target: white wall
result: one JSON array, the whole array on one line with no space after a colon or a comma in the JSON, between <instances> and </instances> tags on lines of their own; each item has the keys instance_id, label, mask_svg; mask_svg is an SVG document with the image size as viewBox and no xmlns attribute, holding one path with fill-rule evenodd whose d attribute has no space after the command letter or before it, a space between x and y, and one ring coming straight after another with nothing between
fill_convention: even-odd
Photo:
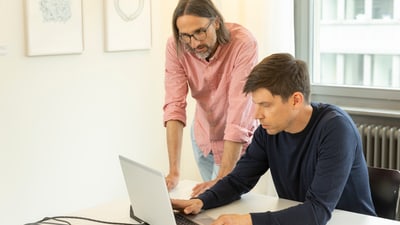
<instances>
[{"instance_id":1,"label":"white wall","mask_svg":"<svg viewBox=\"0 0 400 225\"><path fill-rule=\"evenodd\" d=\"M83 0L83 30L85 48L83 54L71 55L25 57L23 5L23 1L0 0L0 46L6 47L6 54L0 56L0 224L22 224L35 221L47 216L63 215L113 199L127 196L117 158L118 154L123 154L166 172L168 165L165 143L165 131L162 125L164 46L171 29L170 20L173 9L177 1L152 0L152 46L151 50L105 53L103 49L103 5L101 0ZM279 33L266 29L267 23L260 22L254 14L259 13L264 14L260 6L275 5L274 1L253 0L242 13L240 9L246 0L228 1L219 0L220 9L226 16L226 20L239 22L249 27L260 41L260 59L271 52L291 49L292 43L270 46L270 37ZM200 179L193 161L188 131L185 132L183 163L183 178ZM189 100L189 113L193 113L193 101ZM290 20L281 22L290 24Z\"/></svg>"}]
</instances>

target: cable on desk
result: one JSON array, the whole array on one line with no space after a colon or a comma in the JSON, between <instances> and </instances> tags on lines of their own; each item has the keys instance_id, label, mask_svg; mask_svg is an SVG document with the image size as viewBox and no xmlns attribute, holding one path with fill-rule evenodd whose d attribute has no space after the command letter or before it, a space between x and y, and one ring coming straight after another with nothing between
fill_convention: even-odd
<instances>
[{"instance_id":1,"label":"cable on desk","mask_svg":"<svg viewBox=\"0 0 400 225\"><path fill-rule=\"evenodd\" d=\"M62 225L72 225L72 223L64 219L72 219L85 220L97 223L109 224L114 225L143 225L146 223L139 223L135 224L131 223L127 223L113 222L105 221L94 219L84 217L72 216L57 216L53 217L46 217L39 221L32 223L28 223L24 225L38 225L43 224ZM50 222L52 221L56 221L59 223L54 222Z\"/></svg>"}]
</instances>

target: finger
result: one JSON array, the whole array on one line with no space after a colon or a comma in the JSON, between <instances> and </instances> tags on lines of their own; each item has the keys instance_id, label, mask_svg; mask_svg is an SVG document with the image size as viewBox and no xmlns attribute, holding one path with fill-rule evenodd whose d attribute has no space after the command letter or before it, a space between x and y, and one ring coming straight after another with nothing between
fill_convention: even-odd
<instances>
[{"instance_id":1,"label":"finger","mask_svg":"<svg viewBox=\"0 0 400 225\"><path fill-rule=\"evenodd\" d=\"M212 186L212 183L208 182L204 182L204 183L199 184L193 188L193 192L192 194L197 196L198 195L202 193L208 189ZM192 197L194 197L193 195Z\"/></svg>"},{"instance_id":2,"label":"finger","mask_svg":"<svg viewBox=\"0 0 400 225\"><path fill-rule=\"evenodd\" d=\"M208 186L209 186L207 182L203 183L202 183L195 186L192 190L196 192L199 192L208 188Z\"/></svg>"},{"instance_id":3,"label":"finger","mask_svg":"<svg viewBox=\"0 0 400 225\"><path fill-rule=\"evenodd\" d=\"M172 179L167 177L166 179L166 183L168 191L170 191L176 187L177 183L178 182L176 182Z\"/></svg>"},{"instance_id":4,"label":"finger","mask_svg":"<svg viewBox=\"0 0 400 225\"><path fill-rule=\"evenodd\" d=\"M167 179L166 181L166 183L168 190L169 192L170 190L171 184L170 183Z\"/></svg>"},{"instance_id":5,"label":"finger","mask_svg":"<svg viewBox=\"0 0 400 225\"><path fill-rule=\"evenodd\" d=\"M215 220L214 220L211 225L224 225L224 221L220 218L219 218Z\"/></svg>"},{"instance_id":6,"label":"finger","mask_svg":"<svg viewBox=\"0 0 400 225\"><path fill-rule=\"evenodd\" d=\"M195 204L193 204L188 206L184 209L184 213L187 214L197 214L202 210Z\"/></svg>"},{"instance_id":7,"label":"finger","mask_svg":"<svg viewBox=\"0 0 400 225\"><path fill-rule=\"evenodd\" d=\"M191 197L197 197L197 196L205 191L205 188L203 186L199 186L199 187L194 188L192 192Z\"/></svg>"},{"instance_id":8,"label":"finger","mask_svg":"<svg viewBox=\"0 0 400 225\"><path fill-rule=\"evenodd\" d=\"M198 184L194 186L192 190L194 191L199 189L202 185L203 183L199 184Z\"/></svg>"},{"instance_id":9,"label":"finger","mask_svg":"<svg viewBox=\"0 0 400 225\"><path fill-rule=\"evenodd\" d=\"M177 199L171 199L171 204L173 209L180 211L184 211L184 209L187 205L183 200Z\"/></svg>"},{"instance_id":10,"label":"finger","mask_svg":"<svg viewBox=\"0 0 400 225\"><path fill-rule=\"evenodd\" d=\"M194 197L198 197L199 193L198 191L193 191L190 196L192 199Z\"/></svg>"},{"instance_id":11,"label":"finger","mask_svg":"<svg viewBox=\"0 0 400 225\"><path fill-rule=\"evenodd\" d=\"M171 204L174 210L175 209L177 208L177 204L176 199L170 199Z\"/></svg>"},{"instance_id":12,"label":"finger","mask_svg":"<svg viewBox=\"0 0 400 225\"><path fill-rule=\"evenodd\" d=\"M173 189L173 185L171 181L167 180L166 182L168 191L171 191Z\"/></svg>"}]
</instances>

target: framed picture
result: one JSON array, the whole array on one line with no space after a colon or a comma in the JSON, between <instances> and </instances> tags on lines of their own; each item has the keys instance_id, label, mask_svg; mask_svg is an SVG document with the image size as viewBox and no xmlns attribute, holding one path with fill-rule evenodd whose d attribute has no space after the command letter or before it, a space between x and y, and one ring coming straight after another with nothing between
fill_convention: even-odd
<instances>
[{"instance_id":1,"label":"framed picture","mask_svg":"<svg viewBox=\"0 0 400 225\"><path fill-rule=\"evenodd\" d=\"M83 51L82 18L82 0L25 0L26 42L26 54L29 56L49 55L70 54L78 54Z\"/></svg>"},{"instance_id":2,"label":"framed picture","mask_svg":"<svg viewBox=\"0 0 400 225\"><path fill-rule=\"evenodd\" d=\"M105 28L105 51L109 52L116 51L143 50L151 48L151 4L150 0L104 0Z\"/></svg>"}]
</instances>

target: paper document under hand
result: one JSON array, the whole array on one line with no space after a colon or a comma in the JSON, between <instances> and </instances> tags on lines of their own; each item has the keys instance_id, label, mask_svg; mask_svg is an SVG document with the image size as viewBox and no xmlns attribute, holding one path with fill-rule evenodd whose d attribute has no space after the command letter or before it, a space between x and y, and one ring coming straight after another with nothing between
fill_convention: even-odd
<instances>
[{"instance_id":1,"label":"paper document under hand","mask_svg":"<svg viewBox=\"0 0 400 225\"><path fill-rule=\"evenodd\" d=\"M200 182L192 180L181 180L175 188L169 192L170 198L175 199L190 199L193 191L192 190L195 186L196 185L200 183Z\"/></svg>"}]
</instances>

